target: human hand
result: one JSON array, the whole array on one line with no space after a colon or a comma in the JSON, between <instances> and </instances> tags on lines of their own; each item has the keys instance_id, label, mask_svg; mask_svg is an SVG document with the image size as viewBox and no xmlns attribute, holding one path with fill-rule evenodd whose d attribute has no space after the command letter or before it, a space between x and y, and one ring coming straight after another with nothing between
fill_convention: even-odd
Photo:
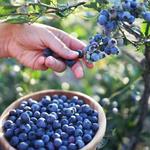
<instances>
[{"instance_id":1,"label":"human hand","mask_svg":"<svg viewBox=\"0 0 150 150\"><path fill-rule=\"evenodd\" d=\"M5 44L10 57L16 58L19 62L26 66L36 70L46 70L50 68L57 72L61 72L65 70L66 68L66 64L62 61L51 56L50 56L46 58L43 56L43 51L45 48L49 48L53 50L57 55L65 59L74 59L78 57L78 53L74 50L83 49L85 46L82 42L77 39L58 29L44 25L38 24L34 24L30 25L26 24L20 25L14 25L6 24L5 26L6 28L3 27L3 31L4 29L6 30L5 37L7 39ZM75 65L71 68L76 77L79 78L83 77L84 73L83 72L83 68L79 60ZM87 67L92 67L92 64L85 63Z\"/></svg>"}]
</instances>

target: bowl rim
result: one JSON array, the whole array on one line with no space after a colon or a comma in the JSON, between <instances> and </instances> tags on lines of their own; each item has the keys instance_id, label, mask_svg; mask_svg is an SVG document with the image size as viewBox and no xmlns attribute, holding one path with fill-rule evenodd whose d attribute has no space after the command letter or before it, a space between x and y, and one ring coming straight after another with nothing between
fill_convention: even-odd
<instances>
[{"instance_id":1,"label":"bowl rim","mask_svg":"<svg viewBox=\"0 0 150 150\"><path fill-rule=\"evenodd\" d=\"M4 144L9 145L9 150L17 150L11 146L6 139L3 134L3 122L7 117L9 115L9 111L14 108L18 108L16 107L20 104L20 102L31 97L40 95L41 97L42 95L43 94L48 95L52 95L56 93L61 94L66 94L68 97L68 94L73 95L71 96L75 95L82 98L88 100L86 101L91 101L92 105L92 107L95 107L98 112L99 116L98 118L99 120L99 125L100 125L99 129L90 143L89 143L84 147L81 149L79 150L91 150L91 147L96 149L97 144L101 141L105 133L106 129L106 117L103 109L99 103L97 102L91 97L85 94L78 91L74 91L60 90L51 89L49 90L44 90L31 93L19 98L9 105L4 111L0 117L0 144ZM8 148L6 149L8 150ZM16 105L17 103L17 106Z\"/></svg>"}]
</instances>

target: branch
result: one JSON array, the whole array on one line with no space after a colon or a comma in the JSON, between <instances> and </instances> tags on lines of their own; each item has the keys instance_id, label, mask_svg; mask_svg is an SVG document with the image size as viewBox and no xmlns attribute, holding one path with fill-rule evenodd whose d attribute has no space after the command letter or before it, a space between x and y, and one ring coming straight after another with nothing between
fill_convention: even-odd
<instances>
[{"instance_id":1,"label":"branch","mask_svg":"<svg viewBox=\"0 0 150 150\"><path fill-rule=\"evenodd\" d=\"M124 32L120 26L118 26L120 31L125 39L134 46L137 47L137 45L134 41L130 41L126 36Z\"/></svg>"},{"instance_id":2,"label":"branch","mask_svg":"<svg viewBox=\"0 0 150 150\"><path fill-rule=\"evenodd\" d=\"M20 6L13 6L17 8L20 7L26 7L38 5L39 6L45 7L47 10L45 13L46 14L52 13L56 13L60 12L62 13L66 11L67 10L75 9L80 6L85 4L87 2L81 2L76 4L65 6L67 7L61 8L57 7L53 7L44 3L38 2L39 3L34 3L24 4ZM12 15L16 16L17 15L38 15L42 12L37 12L33 13L14 13L7 15L4 14L0 15L0 17L2 17ZM6 5L6 4L3 6L12 6L10 5Z\"/></svg>"},{"instance_id":3,"label":"branch","mask_svg":"<svg viewBox=\"0 0 150 150\"><path fill-rule=\"evenodd\" d=\"M148 113L148 102L150 98L150 74L149 69L150 67L149 60L147 59L150 54L150 48L149 46L145 46L145 59L144 63L145 62L143 75L144 85L144 92L140 101L139 110L139 117L136 128L132 134L130 138L130 141L128 145L128 150L135 150L136 148L137 143L140 141L140 135L144 126L144 121Z\"/></svg>"}]
</instances>

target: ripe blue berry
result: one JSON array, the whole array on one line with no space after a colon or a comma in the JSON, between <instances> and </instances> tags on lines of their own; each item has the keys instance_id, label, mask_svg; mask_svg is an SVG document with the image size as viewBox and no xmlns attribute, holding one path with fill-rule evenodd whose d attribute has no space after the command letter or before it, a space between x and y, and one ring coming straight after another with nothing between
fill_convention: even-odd
<instances>
[{"instance_id":1,"label":"ripe blue berry","mask_svg":"<svg viewBox=\"0 0 150 150\"><path fill-rule=\"evenodd\" d=\"M76 144L72 143L70 143L68 147L69 150L77 150Z\"/></svg>"},{"instance_id":2,"label":"ripe blue berry","mask_svg":"<svg viewBox=\"0 0 150 150\"><path fill-rule=\"evenodd\" d=\"M27 150L28 146L29 145L25 142L20 142L18 146L17 147L18 150Z\"/></svg>"},{"instance_id":3,"label":"ripe blue berry","mask_svg":"<svg viewBox=\"0 0 150 150\"><path fill-rule=\"evenodd\" d=\"M82 136L83 134L82 130L77 128L75 132L75 136Z\"/></svg>"},{"instance_id":4,"label":"ripe blue berry","mask_svg":"<svg viewBox=\"0 0 150 150\"><path fill-rule=\"evenodd\" d=\"M13 136L10 141L10 144L13 146L17 146L19 142L19 138L17 136Z\"/></svg>"},{"instance_id":5,"label":"ripe blue berry","mask_svg":"<svg viewBox=\"0 0 150 150\"><path fill-rule=\"evenodd\" d=\"M42 139L44 143L48 143L50 139L48 135L47 136L46 134L42 136Z\"/></svg>"},{"instance_id":6,"label":"ripe blue berry","mask_svg":"<svg viewBox=\"0 0 150 150\"><path fill-rule=\"evenodd\" d=\"M8 120L4 123L4 128L7 129L12 127L14 123L12 122L14 121Z\"/></svg>"},{"instance_id":7,"label":"ripe blue berry","mask_svg":"<svg viewBox=\"0 0 150 150\"><path fill-rule=\"evenodd\" d=\"M143 18L148 22L150 22L150 11L146 11L148 12L143 13Z\"/></svg>"},{"instance_id":8,"label":"ripe blue berry","mask_svg":"<svg viewBox=\"0 0 150 150\"><path fill-rule=\"evenodd\" d=\"M59 150L67 150L69 149L65 146L61 146L60 145Z\"/></svg>"},{"instance_id":9,"label":"ripe blue berry","mask_svg":"<svg viewBox=\"0 0 150 150\"><path fill-rule=\"evenodd\" d=\"M46 126L46 122L44 118L40 118L37 120L37 124L36 125L41 128L45 128Z\"/></svg>"},{"instance_id":10,"label":"ripe blue berry","mask_svg":"<svg viewBox=\"0 0 150 150\"><path fill-rule=\"evenodd\" d=\"M76 143L77 147L80 149L84 147L85 145L85 143L81 140L77 140Z\"/></svg>"},{"instance_id":11,"label":"ripe blue berry","mask_svg":"<svg viewBox=\"0 0 150 150\"><path fill-rule=\"evenodd\" d=\"M35 140L34 143L35 148L37 148L44 147L44 143L43 140Z\"/></svg>"},{"instance_id":12,"label":"ripe blue berry","mask_svg":"<svg viewBox=\"0 0 150 150\"><path fill-rule=\"evenodd\" d=\"M59 138L55 138L54 140L54 144L56 147L60 147L62 144L62 140Z\"/></svg>"},{"instance_id":13,"label":"ripe blue berry","mask_svg":"<svg viewBox=\"0 0 150 150\"><path fill-rule=\"evenodd\" d=\"M30 117L28 113L27 112L23 112L25 113L22 113L20 117L23 122L25 123L29 123L30 119Z\"/></svg>"},{"instance_id":14,"label":"ripe blue berry","mask_svg":"<svg viewBox=\"0 0 150 150\"><path fill-rule=\"evenodd\" d=\"M83 136L83 140L85 143L89 143L92 139L92 136L89 134L84 134Z\"/></svg>"},{"instance_id":15,"label":"ripe blue berry","mask_svg":"<svg viewBox=\"0 0 150 150\"><path fill-rule=\"evenodd\" d=\"M58 105L54 103L50 104L49 104L47 108L50 112L57 112L58 108Z\"/></svg>"}]
</instances>

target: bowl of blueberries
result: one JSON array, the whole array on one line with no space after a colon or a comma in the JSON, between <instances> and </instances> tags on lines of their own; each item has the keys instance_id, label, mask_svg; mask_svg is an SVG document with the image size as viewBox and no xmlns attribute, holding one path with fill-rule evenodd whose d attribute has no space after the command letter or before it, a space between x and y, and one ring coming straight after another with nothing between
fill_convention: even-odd
<instances>
[{"instance_id":1,"label":"bowl of blueberries","mask_svg":"<svg viewBox=\"0 0 150 150\"><path fill-rule=\"evenodd\" d=\"M15 101L8 107L4 111L0 118L0 147L3 150L96 150L97 145L100 143L105 133L106 127L106 119L105 114L101 106L92 98L82 93L73 91L51 90L46 90L30 94L19 99Z\"/></svg>"}]
</instances>

